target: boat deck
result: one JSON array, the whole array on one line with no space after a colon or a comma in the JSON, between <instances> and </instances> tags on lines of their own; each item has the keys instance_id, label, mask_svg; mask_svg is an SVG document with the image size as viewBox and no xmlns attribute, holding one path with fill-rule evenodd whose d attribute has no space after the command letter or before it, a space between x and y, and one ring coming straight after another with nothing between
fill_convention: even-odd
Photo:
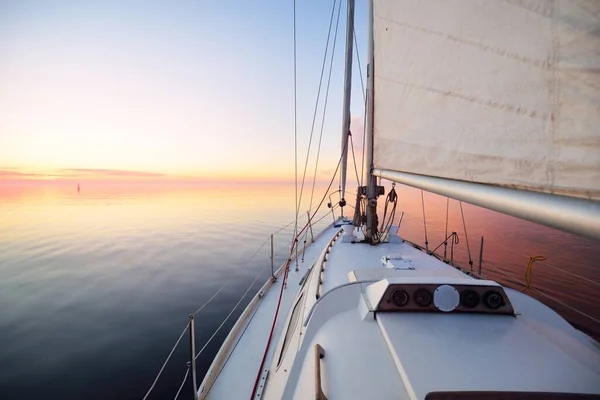
<instances>
[{"instance_id":1,"label":"boat deck","mask_svg":"<svg viewBox=\"0 0 600 400\"><path fill-rule=\"evenodd\" d=\"M263 295L254 311L243 325L237 338L233 338L234 347L230 354L218 354L216 358L224 356L227 360L208 393L204 393L204 385L211 374L216 374L212 365L199 390L200 399L205 395L207 399L243 399L251 396L259 366L267 344L281 289L283 275L280 276ZM293 260L287 279L287 286L282 295L279 317L277 320L269 352L264 364L265 369L271 364L275 345L278 341L285 323L288 312L298 292L300 281L307 271L317 260L321 252L335 231L340 230L332 225L319 234L305 252L304 261L298 260L298 271L295 271L295 264Z\"/></svg>"},{"instance_id":2,"label":"boat deck","mask_svg":"<svg viewBox=\"0 0 600 400\"><path fill-rule=\"evenodd\" d=\"M476 280L403 242L394 234L389 242L374 246L352 243L352 225L330 226L307 249L298 271L291 265L286 287L283 291L279 316L261 375L265 388L261 386L255 398L315 398L315 372L314 349L317 344L325 349L326 355L322 363L323 389L329 398L382 398L421 399L433 391L515 390L584 393L600 393L600 353L592 341L547 307L526 295L507 289L506 293L517 315L406 312L379 313L369 318L360 315L360 300L369 286L386 279L409 281L484 282ZM240 399L250 397L268 339L283 280L281 276L241 317L214 362L200 389L200 398L221 399ZM297 306L300 311L298 319L302 322L285 331L292 339L281 340L284 328L292 318ZM314 264L313 270L307 276L307 271ZM299 285L306 274L306 283Z\"/></svg>"}]
</instances>

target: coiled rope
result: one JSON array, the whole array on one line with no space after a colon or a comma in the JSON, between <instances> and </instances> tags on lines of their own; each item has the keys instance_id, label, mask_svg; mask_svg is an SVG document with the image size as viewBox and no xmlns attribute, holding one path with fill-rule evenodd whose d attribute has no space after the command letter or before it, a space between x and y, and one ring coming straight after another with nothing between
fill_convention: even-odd
<instances>
[{"instance_id":1,"label":"coiled rope","mask_svg":"<svg viewBox=\"0 0 600 400\"><path fill-rule=\"evenodd\" d=\"M545 256L530 256L529 261L526 267L524 274L525 281L525 285L520 291L525 293L529 293L530 294L532 289L531 285L532 277L532 270L533 264L537 261L543 261L547 259Z\"/></svg>"},{"instance_id":2,"label":"coiled rope","mask_svg":"<svg viewBox=\"0 0 600 400\"><path fill-rule=\"evenodd\" d=\"M540 262L539 263L556 270L562 272L566 274L585 281L596 286L600 286L600 282L598 282L583 276L567 270L563 268L558 267L550 263L545 260L536 260ZM494 243L501 246L508 250L512 253L519 255L525 258L529 258L529 256L519 252L515 252L514 248L510 248L507 246L499 242Z\"/></svg>"},{"instance_id":3,"label":"coiled rope","mask_svg":"<svg viewBox=\"0 0 600 400\"><path fill-rule=\"evenodd\" d=\"M398 196L395 190L395 183L392 183L392 188L388 194L386 200L384 208L384 213L376 242L378 244L386 240L392 225L395 216L397 205ZM391 202L392 206L389 217L387 217L388 207Z\"/></svg>"}]
</instances>

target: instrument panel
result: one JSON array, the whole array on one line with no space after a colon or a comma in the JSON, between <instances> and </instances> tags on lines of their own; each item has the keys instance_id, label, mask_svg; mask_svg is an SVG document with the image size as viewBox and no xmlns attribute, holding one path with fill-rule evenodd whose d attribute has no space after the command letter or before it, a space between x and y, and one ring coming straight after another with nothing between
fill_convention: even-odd
<instances>
[{"instance_id":1,"label":"instrument panel","mask_svg":"<svg viewBox=\"0 0 600 400\"><path fill-rule=\"evenodd\" d=\"M514 310L503 288L499 286L493 286L434 284L391 284L385 292L376 308L376 311L391 312L451 312L507 314L514 315Z\"/></svg>"}]
</instances>

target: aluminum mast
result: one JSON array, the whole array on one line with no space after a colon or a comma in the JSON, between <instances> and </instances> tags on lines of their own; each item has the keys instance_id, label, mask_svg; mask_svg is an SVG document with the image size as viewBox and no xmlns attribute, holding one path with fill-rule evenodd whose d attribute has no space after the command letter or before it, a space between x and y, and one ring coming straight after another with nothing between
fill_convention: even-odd
<instances>
[{"instance_id":1,"label":"aluminum mast","mask_svg":"<svg viewBox=\"0 0 600 400\"><path fill-rule=\"evenodd\" d=\"M346 179L348 150L348 146L347 142L349 138L350 126L350 114L351 92L352 70L353 43L354 27L354 14L355 4L354 0L348 0L347 5L346 43L345 62L344 89L342 133L342 141L341 145L342 149L341 174L341 198L340 202L342 217L343 215L343 208L346 204L345 199Z\"/></svg>"}]
</instances>

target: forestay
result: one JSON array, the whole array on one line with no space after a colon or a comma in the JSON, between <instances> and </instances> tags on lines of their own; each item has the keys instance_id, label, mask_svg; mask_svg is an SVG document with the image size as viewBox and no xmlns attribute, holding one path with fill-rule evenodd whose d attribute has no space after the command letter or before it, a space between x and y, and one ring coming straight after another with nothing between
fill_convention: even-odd
<instances>
[{"instance_id":1,"label":"forestay","mask_svg":"<svg viewBox=\"0 0 600 400\"><path fill-rule=\"evenodd\" d=\"M378 168L460 180L506 186L600 200L600 2L580 0L547 1L543 0L472 1L457 0L374 0L374 167Z\"/></svg>"}]
</instances>

